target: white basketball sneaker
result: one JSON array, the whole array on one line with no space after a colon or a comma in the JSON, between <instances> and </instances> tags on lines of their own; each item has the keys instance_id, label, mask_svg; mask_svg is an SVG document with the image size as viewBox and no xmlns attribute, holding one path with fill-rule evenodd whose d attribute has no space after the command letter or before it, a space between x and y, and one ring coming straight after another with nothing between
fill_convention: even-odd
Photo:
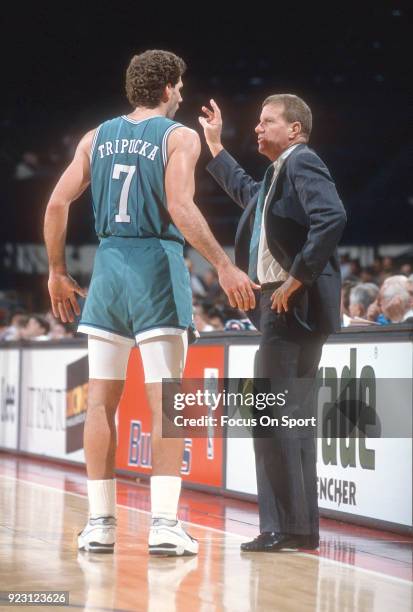
<instances>
[{"instance_id":1,"label":"white basketball sneaker","mask_svg":"<svg viewBox=\"0 0 413 612\"><path fill-rule=\"evenodd\" d=\"M116 519L112 516L103 516L105 517L89 518L88 522L84 529L78 534L78 549L84 551L98 553L113 553L116 534Z\"/></svg>"},{"instance_id":2,"label":"white basketball sneaker","mask_svg":"<svg viewBox=\"0 0 413 612\"><path fill-rule=\"evenodd\" d=\"M198 542L187 533L184 530L180 521L173 521L161 518L156 518L152 520L152 524L150 528L148 545L150 555L167 556L180 556L197 555L199 546Z\"/></svg>"}]
</instances>

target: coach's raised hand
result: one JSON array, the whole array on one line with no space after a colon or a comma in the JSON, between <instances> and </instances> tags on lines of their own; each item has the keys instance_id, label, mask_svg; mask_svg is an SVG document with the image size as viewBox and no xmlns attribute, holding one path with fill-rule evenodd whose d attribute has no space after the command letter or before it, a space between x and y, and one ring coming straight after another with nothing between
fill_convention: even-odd
<instances>
[{"instance_id":1,"label":"coach's raised hand","mask_svg":"<svg viewBox=\"0 0 413 612\"><path fill-rule=\"evenodd\" d=\"M213 157L217 156L223 149L223 146L221 141L222 127L223 126L221 112L218 106L212 98L210 102L212 110L205 106L201 107L205 117L200 116L199 121L204 130L205 139Z\"/></svg>"}]
</instances>

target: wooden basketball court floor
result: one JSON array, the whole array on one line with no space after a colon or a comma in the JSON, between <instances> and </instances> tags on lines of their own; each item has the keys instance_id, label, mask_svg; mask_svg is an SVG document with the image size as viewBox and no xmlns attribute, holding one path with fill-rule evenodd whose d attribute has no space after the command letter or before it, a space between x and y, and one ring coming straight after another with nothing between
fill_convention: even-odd
<instances>
[{"instance_id":1,"label":"wooden basketball court floor","mask_svg":"<svg viewBox=\"0 0 413 612\"><path fill-rule=\"evenodd\" d=\"M118 542L114 556L80 553L76 550L76 533L83 527L87 513L86 483L83 469L0 453L0 591L37 590L65 590L70 592L69 609L103 611L196 612L303 611L392 611L413 610L413 542L411 538L322 519L320 551L315 553L241 554L239 548L241 542L257 534L257 510L255 504L187 490L183 492L180 515L190 533L200 541L199 557L176 558L150 558L147 553L147 534L149 523L149 491L147 483L128 480L118 480ZM17 607L0 606L0 610ZM63 609L52 605L46 609Z\"/></svg>"}]
</instances>

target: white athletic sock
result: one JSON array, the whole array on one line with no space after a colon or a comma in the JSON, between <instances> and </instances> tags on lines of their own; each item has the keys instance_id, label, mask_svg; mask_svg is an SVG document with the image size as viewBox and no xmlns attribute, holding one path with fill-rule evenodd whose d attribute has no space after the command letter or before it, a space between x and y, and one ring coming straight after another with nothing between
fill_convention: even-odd
<instances>
[{"instance_id":1,"label":"white athletic sock","mask_svg":"<svg viewBox=\"0 0 413 612\"><path fill-rule=\"evenodd\" d=\"M151 488L151 507L152 519L157 518L162 518L174 521L177 520L178 505L181 488L181 478L176 476L152 476L150 480Z\"/></svg>"},{"instance_id":2,"label":"white athletic sock","mask_svg":"<svg viewBox=\"0 0 413 612\"><path fill-rule=\"evenodd\" d=\"M89 518L95 518L103 516L116 516L116 479L100 480L91 480L87 479L87 485L89 504Z\"/></svg>"}]
</instances>

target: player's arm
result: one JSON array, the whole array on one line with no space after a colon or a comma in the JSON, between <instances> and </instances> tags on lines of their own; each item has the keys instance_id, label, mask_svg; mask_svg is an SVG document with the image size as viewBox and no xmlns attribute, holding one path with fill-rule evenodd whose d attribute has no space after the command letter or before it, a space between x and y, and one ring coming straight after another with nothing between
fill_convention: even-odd
<instances>
[{"instance_id":1,"label":"player's arm","mask_svg":"<svg viewBox=\"0 0 413 612\"><path fill-rule=\"evenodd\" d=\"M255 297L251 288L260 288L250 280L246 274L233 265L231 261L214 237L204 217L194 202L195 181L194 176L195 168L200 152L200 140L198 134L188 128L177 128L170 135L168 141L168 163L165 176L166 193L168 209L173 221L188 242L216 268L221 286L227 295L231 306L239 308L244 311L255 307Z\"/></svg>"},{"instance_id":2,"label":"player's arm","mask_svg":"<svg viewBox=\"0 0 413 612\"><path fill-rule=\"evenodd\" d=\"M80 197L90 183L90 153L94 130L92 130L83 137L76 150L73 160L61 176L52 193L46 209L44 225L44 235L49 263L49 276L48 287L54 316L65 322L74 321L74 314L81 314L76 298L76 294L83 296L87 294L67 273L65 257L65 246L69 208L71 203Z\"/></svg>"}]
</instances>

